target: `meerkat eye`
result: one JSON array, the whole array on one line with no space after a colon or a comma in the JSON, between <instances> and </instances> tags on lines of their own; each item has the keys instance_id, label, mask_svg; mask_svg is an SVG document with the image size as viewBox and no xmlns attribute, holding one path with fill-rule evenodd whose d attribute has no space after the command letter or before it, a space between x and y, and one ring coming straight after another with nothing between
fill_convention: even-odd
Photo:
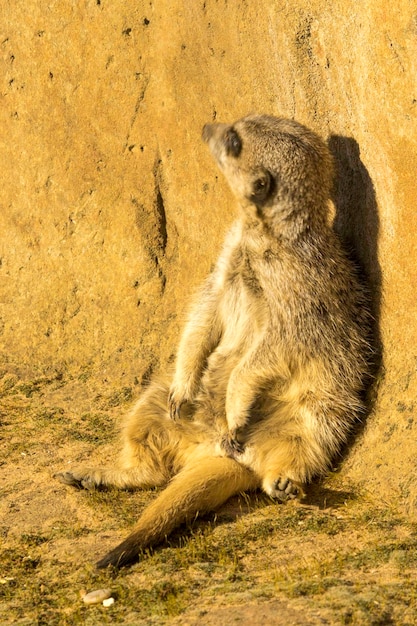
<instances>
[{"instance_id":1,"label":"meerkat eye","mask_svg":"<svg viewBox=\"0 0 417 626\"><path fill-rule=\"evenodd\" d=\"M251 201L258 206L262 206L266 201L270 195L272 191L273 183L273 178L270 172L266 171L262 173L262 175L255 179L252 186L252 193L250 197Z\"/></svg>"},{"instance_id":2,"label":"meerkat eye","mask_svg":"<svg viewBox=\"0 0 417 626\"><path fill-rule=\"evenodd\" d=\"M234 157L238 157L241 151L242 147L242 143L240 138L237 132L232 128L226 132L225 140L225 144L226 150L228 155L230 155Z\"/></svg>"}]
</instances>

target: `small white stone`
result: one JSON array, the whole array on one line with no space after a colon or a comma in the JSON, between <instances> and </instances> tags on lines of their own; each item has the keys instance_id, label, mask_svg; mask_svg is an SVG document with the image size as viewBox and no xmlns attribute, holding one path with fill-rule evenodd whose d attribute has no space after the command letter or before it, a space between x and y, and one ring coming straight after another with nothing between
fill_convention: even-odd
<instances>
[{"instance_id":1,"label":"small white stone","mask_svg":"<svg viewBox=\"0 0 417 626\"><path fill-rule=\"evenodd\" d=\"M108 597L110 598L104 599L102 603L104 607L109 607L114 604L115 600L113 597Z\"/></svg>"},{"instance_id":2,"label":"small white stone","mask_svg":"<svg viewBox=\"0 0 417 626\"><path fill-rule=\"evenodd\" d=\"M90 605L102 603L102 602L111 597L111 589L99 589L90 592L83 596L83 600L85 604Z\"/></svg>"}]
</instances>

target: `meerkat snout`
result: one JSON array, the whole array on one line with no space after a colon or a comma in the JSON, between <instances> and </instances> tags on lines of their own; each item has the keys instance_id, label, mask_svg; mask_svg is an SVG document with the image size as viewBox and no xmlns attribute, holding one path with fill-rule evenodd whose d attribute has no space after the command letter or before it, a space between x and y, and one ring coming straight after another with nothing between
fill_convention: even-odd
<instances>
[{"instance_id":1,"label":"meerkat snout","mask_svg":"<svg viewBox=\"0 0 417 626\"><path fill-rule=\"evenodd\" d=\"M202 137L203 141L208 142L212 134L213 130L212 131L213 124L206 124L203 126L202 133Z\"/></svg>"}]
</instances>

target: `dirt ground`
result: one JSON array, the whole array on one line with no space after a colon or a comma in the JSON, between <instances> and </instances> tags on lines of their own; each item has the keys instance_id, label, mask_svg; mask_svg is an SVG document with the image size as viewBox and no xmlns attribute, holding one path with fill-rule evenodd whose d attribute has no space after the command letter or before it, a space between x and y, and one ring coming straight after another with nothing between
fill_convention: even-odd
<instances>
[{"instance_id":1,"label":"dirt ground","mask_svg":"<svg viewBox=\"0 0 417 626\"><path fill-rule=\"evenodd\" d=\"M94 570L94 561L128 532L144 505L154 497L154 492L81 492L63 486L53 478L55 472L89 461L96 464L111 462L117 452L115 444L119 420L139 390L132 388L110 388L90 380L40 379L26 384L7 374L1 379L0 430L0 518L1 522L0 575L0 625L123 624L208 624L246 624L307 625L311 624L410 625L417 623L417 525L401 515L390 502L382 502L374 495L358 491L343 478L343 471L333 472L324 483L311 486L304 502L279 505L259 494L231 499L218 513L196 521L191 528L181 528L166 544L144 554L138 564L117 572ZM84 605L81 597L84 592L109 587L116 602L110 607Z\"/></svg>"}]
</instances>

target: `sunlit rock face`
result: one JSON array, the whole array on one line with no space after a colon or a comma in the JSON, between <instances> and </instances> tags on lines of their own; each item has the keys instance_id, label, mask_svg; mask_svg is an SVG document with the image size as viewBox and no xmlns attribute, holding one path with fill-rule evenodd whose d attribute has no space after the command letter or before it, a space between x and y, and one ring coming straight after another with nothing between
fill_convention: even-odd
<instances>
[{"instance_id":1,"label":"sunlit rock face","mask_svg":"<svg viewBox=\"0 0 417 626\"><path fill-rule=\"evenodd\" d=\"M282 2L207 2L88 0L82 3L59 2L29 6L21 0L2 8L1 72L0 311L1 373L14 372L21 376L87 376L134 385L148 379L152 371L165 367L172 357L190 296L216 259L220 243L236 212L233 198L200 139L203 124L214 120L230 122L252 111L296 118L329 139L339 173L334 192L335 226L358 259L370 281L383 365L378 372L378 394L374 410L344 466L352 479L412 506L417 496L413 481L417 444L415 417L417 351L416 290L417 105L416 68L417 15L405 0L391 8L382 0L359 6L340 0L325 5L317 0Z\"/></svg>"}]
</instances>

